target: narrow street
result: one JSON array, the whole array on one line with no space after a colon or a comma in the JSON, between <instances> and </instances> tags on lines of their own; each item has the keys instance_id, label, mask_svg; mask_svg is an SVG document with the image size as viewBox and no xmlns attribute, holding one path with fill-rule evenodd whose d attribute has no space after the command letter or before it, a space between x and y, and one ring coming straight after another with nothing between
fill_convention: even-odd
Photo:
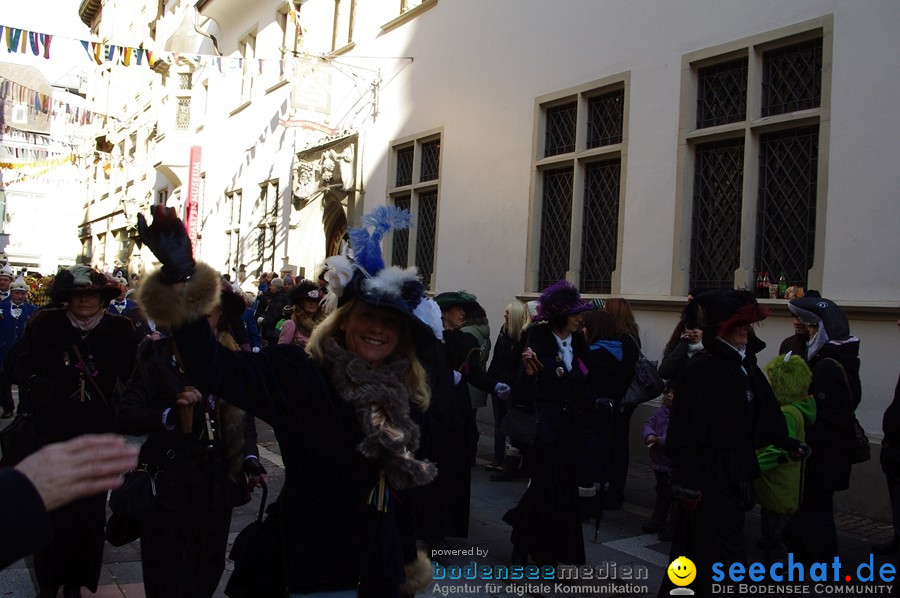
<instances>
[{"instance_id":1,"label":"narrow street","mask_svg":"<svg viewBox=\"0 0 900 598\"><path fill-rule=\"evenodd\" d=\"M479 422L481 433L477 465L472 470L472 495L470 533L467 539L449 538L442 554L432 556L439 577L444 570L445 579L437 579L426 595L481 597L540 596L550 598L576 594L598 596L655 596L669 562L669 544L657 541L656 534L645 534L640 528L649 516L654 496L654 477L649 467L632 462L624 509L606 512L594 543L595 527L593 522L584 525L587 563L593 570L591 579L583 578L564 585L543 581L491 581L482 579L466 580L466 567L490 568L495 571L508 565L510 557L509 526L502 522L502 514L515 504L525 489L526 481L492 482L484 466L488 463L492 448L492 427ZM139 542L121 547L106 546L100 589L93 596L107 598L143 598ZM841 563L854 568L870 559L869 545L889 539L890 527L887 522L876 522L846 513L837 513ZM258 421L260 455L269 475L270 500L277 496L283 484L284 472L278 446L270 426ZM28 558L0 572L0 597L33 598L36 594ZM229 542L258 515L260 495L257 490L250 503L235 510ZM756 544L759 537L759 512L757 507L747 515L746 531L749 562L761 561L762 555ZM221 596L233 565L229 560L216 596ZM876 568L890 559L876 556L873 561Z\"/></svg>"}]
</instances>

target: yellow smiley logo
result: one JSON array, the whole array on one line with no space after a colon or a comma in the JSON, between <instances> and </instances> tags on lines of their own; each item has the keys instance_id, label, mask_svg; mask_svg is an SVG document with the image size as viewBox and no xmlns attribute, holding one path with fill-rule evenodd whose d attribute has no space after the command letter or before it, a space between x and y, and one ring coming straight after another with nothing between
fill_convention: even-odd
<instances>
[{"instance_id":1,"label":"yellow smiley logo","mask_svg":"<svg viewBox=\"0 0 900 598\"><path fill-rule=\"evenodd\" d=\"M680 556L669 565L667 570L668 576L671 582L677 586L686 586L693 582L696 576L696 568L693 562L685 556Z\"/></svg>"}]
</instances>

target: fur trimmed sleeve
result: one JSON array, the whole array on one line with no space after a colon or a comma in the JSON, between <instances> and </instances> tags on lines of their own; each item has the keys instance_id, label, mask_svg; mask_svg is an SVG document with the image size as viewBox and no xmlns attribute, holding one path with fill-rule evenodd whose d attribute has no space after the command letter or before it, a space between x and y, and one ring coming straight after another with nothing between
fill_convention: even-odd
<instances>
[{"instance_id":1,"label":"fur trimmed sleeve","mask_svg":"<svg viewBox=\"0 0 900 598\"><path fill-rule=\"evenodd\" d=\"M138 294L138 301L146 314L159 326L169 329L176 329L184 324L206 316L220 302L221 278L218 272L207 264L198 261L193 275L184 283L170 284L163 282L161 270L156 271L142 281Z\"/></svg>"}]
</instances>

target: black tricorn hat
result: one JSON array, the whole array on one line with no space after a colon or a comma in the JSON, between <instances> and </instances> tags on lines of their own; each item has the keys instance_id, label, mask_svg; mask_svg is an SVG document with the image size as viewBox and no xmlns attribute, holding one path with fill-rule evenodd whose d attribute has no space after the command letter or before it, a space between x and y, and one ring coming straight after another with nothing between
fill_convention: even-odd
<instances>
[{"instance_id":1,"label":"black tricorn hat","mask_svg":"<svg viewBox=\"0 0 900 598\"><path fill-rule=\"evenodd\" d=\"M99 271L84 265L76 265L60 271L56 276L51 294L51 300L55 303L70 302L72 294L96 292L100 294L103 302L107 303L118 296L122 292L115 279Z\"/></svg>"}]
</instances>

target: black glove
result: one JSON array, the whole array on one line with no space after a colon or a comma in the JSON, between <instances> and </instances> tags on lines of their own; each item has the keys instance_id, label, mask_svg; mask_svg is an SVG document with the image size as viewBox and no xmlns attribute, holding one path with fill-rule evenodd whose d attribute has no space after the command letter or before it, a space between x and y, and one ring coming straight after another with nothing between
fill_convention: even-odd
<instances>
[{"instance_id":1,"label":"black glove","mask_svg":"<svg viewBox=\"0 0 900 598\"><path fill-rule=\"evenodd\" d=\"M161 269L164 281L168 283L173 283L186 280L193 274L195 267L190 240L181 221L177 216L175 208L168 208L162 204L158 204L155 208L154 218L152 225L148 225L143 215L139 212L137 226L141 240L163 264Z\"/></svg>"},{"instance_id":2,"label":"black glove","mask_svg":"<svg viewBox=\"0 0 900 598\"><path fill-rule=\"evenodd\" d=\"M261 481L265 480L267 476L267 471L256 457L245 458L243 465L243 469L248 479L248 485L251 490L256 487L261 485Z\"/></svg>"}]
</instances>

